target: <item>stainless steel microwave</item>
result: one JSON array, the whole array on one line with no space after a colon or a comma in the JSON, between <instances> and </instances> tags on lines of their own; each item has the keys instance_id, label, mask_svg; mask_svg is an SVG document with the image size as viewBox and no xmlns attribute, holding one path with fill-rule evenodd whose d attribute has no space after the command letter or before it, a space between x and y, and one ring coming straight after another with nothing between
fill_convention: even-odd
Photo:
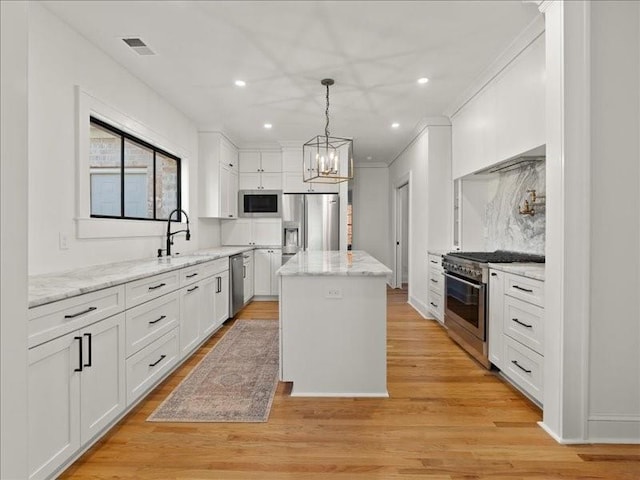
<instances>
[{"instance_id":1,"label":"stainless steel microwave","mask_svg":"<svg viewBox=\"0 0 640 480\"><path fill-rule=\"evenodd\" d=\"M281 217L282 211L282 190L241 190L239 193L239 199L238 203L239 207L238 217Z\"/></svg>"}]
</instances>

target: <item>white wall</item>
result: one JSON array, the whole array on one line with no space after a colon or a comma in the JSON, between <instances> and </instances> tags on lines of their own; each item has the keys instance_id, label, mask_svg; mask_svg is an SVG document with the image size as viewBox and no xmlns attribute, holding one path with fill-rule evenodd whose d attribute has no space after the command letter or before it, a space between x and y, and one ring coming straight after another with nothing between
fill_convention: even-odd
<instances>
[{"instance_id":1,"label":"white wall","mask_svg":"<svg viewBox=\"0 0 640 480\"><path fill-rule=\"evenodd\" d=\"M636 2L596 2L591 3L591 204L591 270L589 376L589 436L593 441L611 435L613 424L621 438L634 438L640 443L640 307L637 300L640 292L640 271L636 267L640 262L640 224L634 211L640 204L640 152L638 141L640 126L640 4Z\"/></svg>"},{"instance_id":2,"label":"white wall","mask_svg":"<svg viewBox=\"0 0 640 480\"><path fill-rule=\"evenodd\" d=\"M353 217L353 249L366 251L385 265L390 266L389 249L389 198L388 194L389 182L389 170L386 165L382 166L373 167L357 166L354 170L354 176L352 193Z\"/></svg>"},{"instance_id":3,"label":"white wall","mask_svg":"<svg viewBox=\"0 0 640 480\"><path fill-rule=\"evenodd\" d=\"M28 2L0 2L0 129L0 307L0 479L19 479L27 477L27 341L27 164L27 72Z\"/></svg>"},{"instance_id":4,"label":"white wall","mask_svg":"<svg viewBox=\"0 0 640 480\"><path fill-rule=\"evenodd\" d=\"M409 187L405 186L400 189L401 200L402 204L401 209L402 213L401 224L401 232L402 238L405 244L402 250L401 267L402 277L402 283L407 283L408 281L409 252L405 240L409 238L409 220L408 216L409 206Z\"/></svg>"},{"instance_id":5,"label":"white wall","mask_svg":"<svg viewBox=\"0 0 640 480\"><path fill-rule=\"evenodd\" d=\"M162 236L133 237L124 232L122 238L76 239L76 150L77 146L75 85L103 104L151 132L183 158L183 169L189 180L183 199L192 220L192 242L176 239L176 251L181 252L219 244L218 220L197 221L197 130L192 122L147 86L61 21L41 4L31 2L29 9L29 268L31 275L115 261L153 256L162 243ZM59 249L59 233L69 235L68 250Z\"/></svg>"}]
</instances>

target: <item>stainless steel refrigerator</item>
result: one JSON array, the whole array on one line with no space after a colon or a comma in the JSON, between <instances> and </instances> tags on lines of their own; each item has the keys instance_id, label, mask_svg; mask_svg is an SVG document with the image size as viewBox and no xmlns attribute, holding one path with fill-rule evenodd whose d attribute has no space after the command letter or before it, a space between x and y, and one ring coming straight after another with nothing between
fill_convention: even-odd
<instances>
[{"instance_id":1,"label":"stainless steel refrigerator","mask_svg":"<svg viewBox=\"0 0 640 480\"><path fill-rule=\"evenodd\" d=\"M282 264L286 263L291 257L300 251L307 250L340 250L340 221L339 194L282 194L282 202L283 247L282 254Z\"/></svg>"}]
</instances>

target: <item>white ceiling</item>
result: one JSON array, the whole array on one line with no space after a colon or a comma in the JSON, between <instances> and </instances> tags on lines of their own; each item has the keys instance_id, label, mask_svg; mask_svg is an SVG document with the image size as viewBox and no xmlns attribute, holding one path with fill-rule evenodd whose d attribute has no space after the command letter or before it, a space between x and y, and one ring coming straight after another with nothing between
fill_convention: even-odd
<instances>
[{"instance_id":1,"label":"white ceiling","mask_svg":"<svg viewBox=\"0 0 640 480\"><path fill-rule=\"evenodd\" d=\"M47 7L193 120L200 129L221 129L238 145L289 140L306 140L324 131L324 89L319 80L330 76L337 81L331 89L331 133L354 138L355 161L390 162L412 138L416 125L425 117L440 115L539 13L535 5L514 1L344 1L337 2L249 1L90 1L46 1ZM122 37L139 37L158 55L138 56L122 41ZM418 85L415 80L424 76L430 79L427 85ZM238 78L248 82L243 89L233 85ZM393 121L401 124L397 131L389 127ZM266 122L273 124L271 131L262 127Z\"/></svg>"}]
</instances>

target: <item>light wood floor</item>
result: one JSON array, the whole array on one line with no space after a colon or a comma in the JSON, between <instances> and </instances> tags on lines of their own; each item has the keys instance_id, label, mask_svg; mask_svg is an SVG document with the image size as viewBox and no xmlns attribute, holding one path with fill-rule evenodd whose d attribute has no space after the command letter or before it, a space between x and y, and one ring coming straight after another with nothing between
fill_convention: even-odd
<instances>
[{"instance_id":1,"label":"light wood floor","mask_svg":"<svg viewBox=\"0 0 640 480\"><path fill-rule=\"evenodd\" d=\"M75 464L61 478L124 479L398 479L420 478L439 479L564 479L573 478L638 480L640 476L640 447L636 445L560 446L537 426L542 412L493 374L480 367L452 342L436 322L423 320L406 302L406 291L396 290L388 293L388 377L389 399L337 399L293 398L287 395L287 385L279 384L268 423L251 424L212 424L148 423L144 420L229 329L227 325ZM238 318L277 319L277 302L256 302L244 309Z\"/></svg>"}]
</instances>

